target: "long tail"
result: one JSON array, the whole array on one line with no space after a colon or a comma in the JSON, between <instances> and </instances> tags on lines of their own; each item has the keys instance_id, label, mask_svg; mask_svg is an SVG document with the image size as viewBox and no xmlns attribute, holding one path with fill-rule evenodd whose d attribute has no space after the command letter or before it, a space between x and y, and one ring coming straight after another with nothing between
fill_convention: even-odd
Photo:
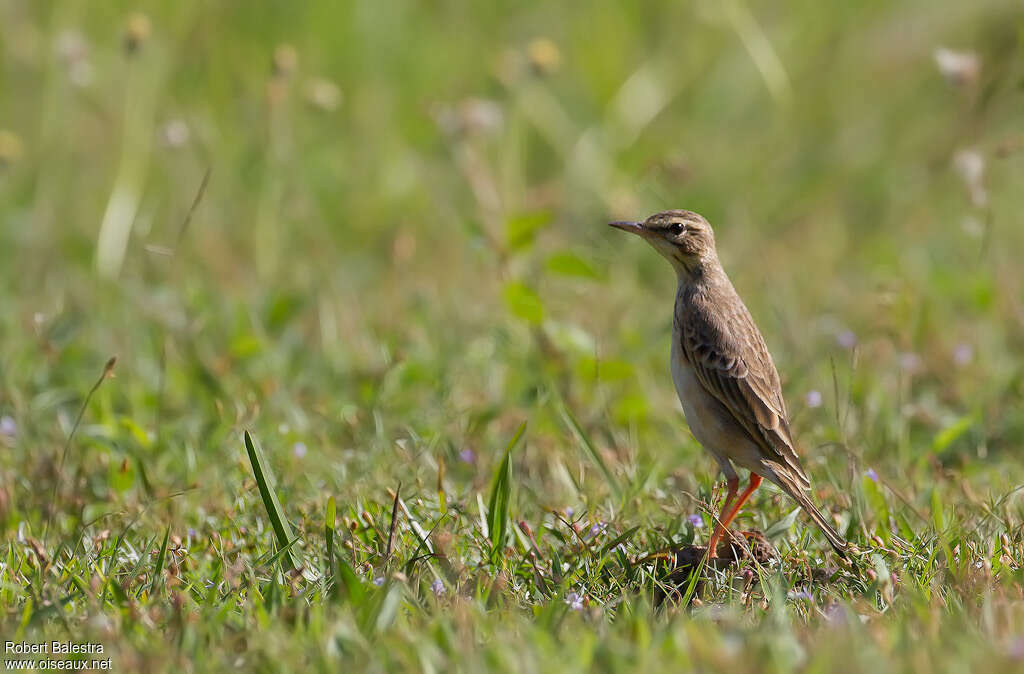
<instances>
[{"instance_id":1,"label":"long tail","mask_svg":"<svg viewBox=\"0 0 1024 674\"><path fill-rule=\"evenodd\" d=\"M798 497L794 495L796 499L805 511L818 526L822 531L836 552L842 555L847 553L849 546L848 542L838 533L805 493L800 493Z\"/></svg>"},{"instance_id":2,"label":"long tail","mask_svg":"<svg viewBox=\"0 0 1024 674\"><path fill-rule=\"evenodd\" d=\"M845 555L849 547L847 541L838 533L805 492L793 490L789 493L799 504L821 530L837 553Z\"/></svg>"},{"instance_id":3,"label":"long tail","mask_svg":"<svg viewBox=\"0 0 1024 674\"><path fill-rule=\"evenodd\" d=\"M781 478L778 483L803 509L821 530L837 553L845 556L849 547L848 542L838 533L825 516L817 507L806 492L783 474L776 470L776 476Z\"/></svg>"}]
</instances>

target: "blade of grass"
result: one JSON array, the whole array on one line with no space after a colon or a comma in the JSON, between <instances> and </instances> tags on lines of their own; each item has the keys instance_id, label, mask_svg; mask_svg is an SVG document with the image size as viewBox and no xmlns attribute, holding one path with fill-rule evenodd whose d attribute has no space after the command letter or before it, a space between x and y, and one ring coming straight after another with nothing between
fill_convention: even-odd
<instances>
[{"instance_id":1,"label":"blade of grass","mask_svg":"<svg viewBox=\"0 0 1024 674\"><path fill-rule=\"evenodd\" d=\"M290 552L295 543L300 539L297 536L288 542L287 546L281 547L271 556L264 562L261 564L271 569L287 554Z\"/></svg>"},{"instance_id":2,"label":"blade of grass","mask_svg":"<svg viewBox=\"0 0 1024 674\"><path fill-rule=\"evenodd\" d=\"M297 569L299 565L295 552L289 547L293 541L294 536L275 492L276 483L260 447L252 438L249 432L244 431L244 442L262 500L267 511L280 548L288 550L285 559L291 569Z\"/></svg>"},{"instance_id":3,"label":"blade of grass","mask_svg":"<svg viewBox=\"0 0 1024 674\"><path fill-rule=\"evenodd\" d=\"M193 217L206 191L212 171L212 166L208 166L201 181L200 185L188 211L178 231L173 249L172 250L172 255L176 254L181 246L182 241L187 231Z\"/></svg>"},{"instance_id":4,"label":"blade of grass","mask_svg":"<svg viewBox=\"0 0 1024 674\"><path fill-rule=\"evenodd\" d=\"M62 472L74 436L81 423L83 417L92 397L105 380L111 376L117 361L117 356L112 356L106 363L100 376L88 392L83 402L63 448L59 464L57 468L51 501L51 507L43 530L43 542L46 543L50 524L56 510L57 500Z\"/></svg>"},{"instance_id":5,"label":"blade of grass","mask_svg":"<svg viewBox=\"0 0 1024 674\"><path fill-rule=\"evenodd\" d=\"M618 481L612 473L596 448L590 440L568 408L563 405L559 409L565 422L570 428L589 456L601 472L615 495L621 500L622 494L622 488Z\"/></svg>"},{"instance_id":6,"label":"blade of grass","mask_svg":"<svg viewBox=\"0 0 1024 674\"><path fill-rule=\"evenodd\" d=\"M33 615L34 603L31 597L26 599L25 604L17 630L15 634L15 639L22 639L25 632L25 630L30 623Z\"/></svg>"},{"instance_id":7,"label":"blade of grass","mask_svg":"<svg viewBox=\"0 0 1024 674\"><path fill-rule=\"evenodd\" d=\"M394 537L396 528L400 494L401 482L399 482L395 491L387 541L384 556L386 560L390 558L393 551Z\"/></svg>"},{"instance_id":8,"label":"blade of grass","mask_svg":"<svg viewBox=\"0 0 1024 674\"><path fill-rule=\"evenodd\" d=\"M338 555L335 567L335 584L333 588L333 594L339 597L343 587L346 595L352 604L356 606L360 605L366 592L366 589L362 581L349 564L343 559L343 555Z\"/></svg>"},{"instance_id":9,"label":"blade of grass","mask_svg":"<svg viewBox=\"0 0 1024 674\"><path fill-rule=\"evenodd\" d=\"M601 554L604 555L626 541L641 528L638 526L634 526L621 534L605 545L601 550Z\"/></svg>"},{"instance_id":10,"label":"blade of grass","mask_svg":"<svg viewBox=\"0 0 1024 674\"><path fill-rule=\"evenodd\" d=\"M334 566L334 542L336 515L336 502L333 496L328 499L325 521L326 557L326 563L325 574L330 575Z\"/></svg>"},{"instance_id":11,"label":"blade of grass","mask_svg":"<svg viewBox=\"0 0 1024 674\"><path fill-rule=\"evenodd\" d=\"M525 421L519 427L506 449L504 456L497 469L492 479L491 490L488 506L488 527L492 549L492 559L496 557L504 544L509 522L509 507L511 492L511 453L523 436L526 426Z\"/></svg>"},{"instance_id":12,"label":"blade of grass","mask_svg":"<svg viewBox=\"0 0 1024 674\"><path fill-rule=\"evenodd\" d=\"M419 541L417 552L420 548L424 548L430 553L434 552L433 546L429 539L429 535L421 526L414 515L399 496L397 499L397 504L399 508L409 522L410 528Z\"/></svg>"},{"instance_id":13,"label":"blade of grass","mask_svg":"<svg viewBox=\"0 0 1024 674\"><path fill-rule=\"evenodd\" d=\"M691 572L687 585L686 590L679 602L679 606L689 606L697 590L700 580L703 575L705 566L707 565L708 555L704 554L696 566Z\"/></svg>"},{"instance_id":14,"label":"blade of grass","mask_svg":"<svg viewBox=\"0 0 1024 674\"><path fill-rule=\"evenodd\" d=\"M480 492L476 492L476 497L479 515L480 528L484 538L489 538L490 536L489 532L488 519L487 515L488 511L484 503Z\"/></svg>"},{"instance_id":15,"label":"blade of grass","mask_svg":"<svg viewBox=\"0 0 1024 674\"><path fill-rule=\"evenodd\" d=\"M438 464L438 477L437 484L438 498L440 511L443 516L447 511L447 498L443 483L445 474L445 462L443 457L440 457Z\"/></svg>"},{"instance_id":16,"label":"blade of grass","mask_svg":"<svg viewBox=\"0 0 1024 674\"><path fill-rule=\"evenodd\" d=\"M150 594L154 594L163 578L162 573L165 565L169 536L169 526L165 529L165 533L153 572L150 587Z\"/></svg>"}]
</instances>

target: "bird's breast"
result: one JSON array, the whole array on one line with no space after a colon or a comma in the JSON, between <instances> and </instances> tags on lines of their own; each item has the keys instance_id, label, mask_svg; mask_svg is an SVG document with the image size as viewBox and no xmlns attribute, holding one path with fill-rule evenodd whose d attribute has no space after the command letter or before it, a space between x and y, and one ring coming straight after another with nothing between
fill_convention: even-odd
<instances>
[{"instance_id":1,"label":"bird's breast","mask_svg":"<svg viewBox=\"0 0 1024 674\"><path fill-rule=\"evenodd\" d=\"M673 382L689 425L697 436L698 432L694 425L699 425L703 413L704 399L707 394L686 357L681 346L682 334L677 322L674 327L670 360L670 365Z\"/></svg>"},{"instance_id":2,"label":"bird's breast","mask_svg":"<svg viewBox=\"0 0 1024 674\"><path fill-rule=\"evenodd\" d=\"M729 458L729 448L750 444L739 427L719 401L704 387L683 351L681 344L682 336L678 323L674 328L671 356L671 371L674 384L689 428L698 442L713 454Z\"/></svg>"}]
</instances>

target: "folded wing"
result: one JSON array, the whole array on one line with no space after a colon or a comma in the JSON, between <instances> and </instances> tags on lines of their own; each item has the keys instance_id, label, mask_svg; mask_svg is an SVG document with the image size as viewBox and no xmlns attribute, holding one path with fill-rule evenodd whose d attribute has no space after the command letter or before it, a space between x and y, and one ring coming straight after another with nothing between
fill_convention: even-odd
<instances>
[{"instance_id":1,"label":"folded wing","mask_svg":"<svg viewBox=\"0 0 1024 674\"><path fill-rule=\"evenodd\" d=\"M683 352L704 388L723 404L763 452L763 458L780 477L803 489L809 488L809 480L801 465L793 443L778 375L764 341L745 307L737 296L734 303L717 302L718 312L688 310L684 307L678 316ZM720 311L724 304L729 311Z\"/></svg>"}]
</instances>

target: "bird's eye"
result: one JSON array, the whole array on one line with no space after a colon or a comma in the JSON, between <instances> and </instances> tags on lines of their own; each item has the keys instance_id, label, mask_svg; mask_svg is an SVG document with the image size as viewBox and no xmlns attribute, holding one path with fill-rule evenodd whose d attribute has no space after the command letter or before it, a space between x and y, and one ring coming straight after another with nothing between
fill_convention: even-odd
<instances>
[{"instance_id":1,"label":"bird's eye","mask_svg":"<svg viewBox=\"0 0 1024 674\"><path fill-rule=\"evenodd\" d=\"M672 235L677 236L683 232L684 228L683 224L678 222L670 224L669 230Z\"/></svg>"}]
</instances>

